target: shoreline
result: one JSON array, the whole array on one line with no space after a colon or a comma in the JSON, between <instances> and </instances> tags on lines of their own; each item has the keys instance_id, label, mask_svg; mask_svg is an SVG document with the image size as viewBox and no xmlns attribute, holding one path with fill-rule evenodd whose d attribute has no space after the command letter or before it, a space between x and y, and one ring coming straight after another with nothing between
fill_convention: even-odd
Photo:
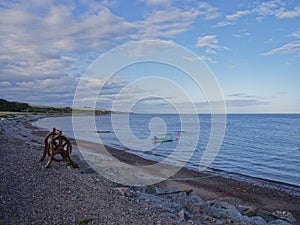
<instances>
[{"instance_id":1,"label":"shoreline","mask_svg":"<svg viewBox=\"0 0 300 225\"><path fill-rule=\"evenodd\" d=\"M260 207L270 211L278 209L292 211L296 218L300 220L300 209L292 208L286 209L279 207L286 204L279 201L276 205L274 201L272 206L267 206L263 203L268 201L257 201L257 198L251 198L247 197L241 192L253 190L257 190L257 192L265 193L265 196L260 196L263 197L272 199L275 193L279 197L283 191L283 197L286 193L288 197L297 199L298 206L300 206L300 188L296 194L293 190L285 190L286 187L298 188L296 186L284 183L282 187L280 182L272 181L260 178L251 177L238 174L238 176L243 176L247 179L251 179L251 182L241 180L235 177L225 176L209 172L201 172L193 170L189 168L184 167L168 180L163 181L156 184L160 187L166 188L173 190L176 186L174 187L173 181L171 181L172 185L169 184L172 178L177 183L181 183L193 186L194 189L199 189L196 187L202 185L206 188L200 188L199 192L201 192L205 199L213 199L221 197L226 198L238 198L246 203L249 203L253 206L258 208ZM135 154L119 149L105 145L105 148L116 158L126 163L133 165L151 165L157 163L156 161L143 158ZM207 177L213 180L214 178L218 180L217 182L207 186L203 185L206 179L202 181L189 180L185 180L185 178L193 178L195 177ZM219 183L229 183L233 183L235 188L230 188L226 190L228 188L219 188ZM216 193L206 196L205 196L204 192L210 193L212 189L212 192L219 192L216 198ZM42 128L32 126L33 121L32 120L28 126L39 130ZM77 148L76 140L70 138L75 148ZM242 191L238 190L240 186L245 189ZM83 141L91 145L95 144L91 142ZM259 183L253 183L253 181L257 181ZM230 174L225 172L226 176ZM36 122L39 119L35 119ZM46 115L45 117L50 117ZM295 204L296 208L297 204Z\"/></svg>"},{"instance_id":2,"label":"shoreline","mask_svg":"<svg viewBox=\"0 0 300 225\"><path fill-rule=\"evenodd\" d=\"M224 171L216 171L217 174L214 175L215 171L211 172L200 172L189 168L184 167L179 171L172 177L177 178L182 178L182 174L186 175L193 174L195 178L200 176L205 177L209 177L212 175L217 177L223 180L230 179L228 180L233 180L242 185L245 183L256 188L257 186L264 189L265 188L272 190L275 190L280 192L284 192L289 195L294 196L300 197L300 192L300 188L295 185L269 180L261 178L252 177L240 174L237 174L238 177L244 177L245 179L244 181L234 176L231 177L231 174ZM133 164L138 164L149 165L157 163L156 161L144 158L132 153L119 149L109 146L105 145L106 149L115 157L126 163ZM300 218L300 208L298 213L297 211L297 218ZM29 124L35 129L40 129L42 128L32 126L32 124ZM73 143L76 147L76 140L72 139ZM288 186L294 190L285 190ZM219 172L224 172L225 176L220 175ZM190 183L189 179L182 182ZM84 141L88 143L93 144L92 142ZM299 207L300 205L300 198L299 199ZM192 179L194 177L188 176ZM246 181L250 179L250 182ZM37 121L38 119L34 120ZM34 121L30 122L33 123ZM162 181L167 182L168 181Z\"/></svg>"},{"instance_id":3,"label":"shoreline","mask_svg":"<svg viewBox=\"0 0 300 225\"><path fill-rule=\"evenodd\" d=\"M251 185L258 186L262 188L267 188L276 190L284 192L291 195L300 197L300 188L299 186L282 182L244 175L243 174L226 172L227 171L216 169L211 169L210 167L208 171L198 171L192 168L184 167L178 171L179 174L181 170L185 170L185 174L191 173L190 174L200 175L203 177L218 177L226 179L232 179L238 182L243 183L248 183ZM116 158L123 162L127 163L131 165L152 165L157 163L157 161L150 159L144 158L131 152L113 147L105 145L103 145L109 153ZM80 151L85 151L88 153L93 153L93 149L97 149L97 143L81 140L79 140L89 147L91 150L83 149ZM189 177L183 177L176 179L176 173L173 178L173 176L168 180L187 181L193 180L195 177L187 176ZM195 181L197 179L197 175L196 177ZM75 143L75 140L72 141ZM78 148L78 146L75 147Z\"/></svg>"},{"instance_id":4,"label":"shoreline","mask_svg":"<svg viewBox=\"0 0 300 225\"><path fill-rule=\"evenodd\" d=\"M166 191L172 191L180 189L192 189L204 199L210 201L219 200L236 206L243 205L254 210L260 209L272 212L276 210L287 211L291 212L294 217L298 220L300 219L300 211L299 207L300 203L300 197L294 194L285 192L286 190L278 188L278 190L269 187L258 185L228 177L217 176L212 176L208 173L194 171L186 168L183 168L175 175L168 180L155 184L156 187ZM49 115L39 115L37 116L33 116L25 121L22 126L22 121L17 123L17 128L8 132L8 136L13 133L12 137L21 140L28 140L26 142L38 144L39 146L43 145L43 136L49 132L31 125L34 121L45 117L49 117ZM127 163L132 164L147 165L155 162L150 160L144 159L136 155L120 150L106 146L110 153ZM204 179L194 180L185 179L188 178L194 178L197 177L208 177ZM61 163L54 162L55 167ZM77 144L72 140L73 145ZM20 129L23 125L24 129ZM3 133L3 128L0 129Z\"/></svg>"},{"instance_id":5,"label":"shoreline","mask_svg":"<svg viewBox=\"0 0 300 225\"><path fill-rule=\"evenodd\" d=\"M267 176L262 176L256 177L254 174L252 177L251 173L245 173L243 174L236 171L229 172L225 170L216 168L208 168L203 172L208 173L215 175L218 175L227 178L232 178L244 182L256 184L263 186L268 186L268 187L286 191L288 193L295 195L300 195L300 185L296 182L292 178L288 180L284 179L280 179L276 180L277 177L271 177L269 180ZM116 149L121 152L125 151L126 153L136 155L142 158L150 161L154 164L157 160L148 155L142 154L142 155L138 152L134 152L124 147L118 145L114 145L112 141L111 145L103 145L107 147L107 148ZM188 170L197 171L197 165L193 164L188 164L188 162L185 166ZM87 141L96 144L98 144L92 141ZM102 132L107 132L106 130ZM96 131L99 133L100 131ZM71 115L66 115L69 116ZM62 117L64 116L59 116ZM110 132L112 131L107 131ZM74 142L75 144L75 139Z\"/></svg>"}]
</instances>

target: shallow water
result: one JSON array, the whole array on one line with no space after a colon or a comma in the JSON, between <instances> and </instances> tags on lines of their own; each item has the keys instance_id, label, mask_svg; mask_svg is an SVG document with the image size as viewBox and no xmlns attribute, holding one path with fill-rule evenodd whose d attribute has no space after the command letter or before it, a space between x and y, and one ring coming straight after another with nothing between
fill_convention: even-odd
<instances>
[{"instance_id":1,"label":"shallow water","mask_svg":"<svg viewBox=\"0 0 300 225\"><path fill-rule=\"evenodd\" d=\"M300 188L300 151L297 150L300 148L300 114L286 114L282 115L276 114L268 114L248 115L227 115L226 130L223 142L217 155L213 162L209 167L209 171L217 171L226 175L240 175L240 177L249 178L253 177L291 185ZM115 128L112 127L111 119L111 115L95 116L96 127L89 126L88 122L90 117L80 116L75 119L80 125L76 132L77 138L98 143L100 142L107 145L132 152L145 158L160 161L165 159L180 146L180 157L172 158L170 162L174 163L181 160L192 151L192 156L185 166L197 170L203 153L207 146L211 129L211 115L199 115L200 133L195 132L195 115L183 115L181 118L179 115L125 114L114 115ZM72 117L53 117L38 120L34 125L51 130L53 126L62 129L65 134L74 138L72 123ZM170 142L155 143L150 140L155 136L164 138L166 134L172 136L174 141ZM129 131L126 127L126 119L128 118ZM193 145L196 136L196 146ZM183 120L185 125L181 126Z\"/></svg>"}]
</instances>

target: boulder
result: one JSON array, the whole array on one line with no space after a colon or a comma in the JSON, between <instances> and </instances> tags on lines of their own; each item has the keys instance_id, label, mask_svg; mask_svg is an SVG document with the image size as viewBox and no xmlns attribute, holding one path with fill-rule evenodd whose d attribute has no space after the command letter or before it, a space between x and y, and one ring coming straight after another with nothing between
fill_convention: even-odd
<instances>
[{"instance_id":1,"label":"boulder","mask_svg":"<svg viewBox=\"0 0 300 225\"><path fill-rule=\"evenodd\" d=\"M278 218L278 217L267 211L266 210L258 209L256 212L256 216L262 217L265 221L269 222L275 220L279 219Z\"/></svg>"},{"instance_id":2,"label":"boulder","mask_svg":"<svg viewBox=\"0 0 300 225\"><path fill-rule=\"evenodd\" d=\"M281 219L283 219L289 221L291 223L297 222L296 221L296 220L290 212L286 211L276 210L276 211L272 213L274 215Z\"/></svg>"}]
</instances>

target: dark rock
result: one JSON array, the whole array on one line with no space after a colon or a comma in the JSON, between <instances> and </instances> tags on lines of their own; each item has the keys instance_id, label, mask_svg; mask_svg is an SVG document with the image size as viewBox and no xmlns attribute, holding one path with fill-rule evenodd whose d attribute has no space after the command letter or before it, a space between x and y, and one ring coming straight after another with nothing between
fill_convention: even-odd
<instances>
[{"instance_id":1,"label":"dark rock","mask_svg":"<svg viewBox=\"0 0 300 225\"><path fill-rule=\"evenodd\" d=\"M265 210L259 209L258 209L256 213L256 216L258 216L262 218L266 221L269 223L267 224L275 224L273 225L277 224L284 225L291 224L288 220L284 218L280 218L273 214Z\"/></svg>"},{"instance_id":2,"label":"dark rock","mask_svg":"<svg viewBox=\"0 0 300 225\"><path fill-rule=\"evenodd\" d=\"M93 168L89 167L85 167L87 168L82 168L81 171L81 173L85 174L89 174L96 173L96 172Z\"/></svg>"},{"instance_id":3,"label":"dark rock","mask_svg":"<svg viewBox=\"0 0 300 225\"><path fill-rule=\"evenodd\" d=\"M157 194L157 190L155 186L151 185L147 185L146 187L145 185L145 189L144 192L150 194L155 194L156 195Z\"/></svg>"},{"instance_id":4,"label":"dark rock","mask_svg":"<svg viewBox=\"0 0 300 225\"><path fill-rule=\"evenodd\" d=\"M256 211L250 208L246 211L244 212L243 213L243 214L249 217L253 217L256 216Z\"/></svg>"},{"instance_id":5,"label":"dark rock","mask_svg":"<svg viewBox=\"0 0 300 225\"><path fill-rule=\"evenodd\" d=\"M277 219L272 221L266 224L270 225L292 225L292 224L288 222L281 219Z\"/></svg>"},{"instance_id":6,"label":"dark rock","mask_svg":"<svg viewBox=\"0 0 300 225\"><path fill-rule=\"evenodd\" d=\"M249 217L248 216L249 220L248 224L250 225L254 224L252 225L264 225L268 223L262 218L257 216L252 216L254 217Z\"/></svg>"},{"instance_id":7,"label":"dark rock","mask_svg":"<svg viewBox=\"0 0 300 225\"><path fill-rule=\"evenodd\" d=\"M296 220L290 212L283 210L285 211L277 210L276 211L272 213L274 215L281 219L285 220L291 223L297 222L296 221Z\"/></svg>"},{"instance_id":8,"label":"dark rock","mask_svg":"<svg viewBox=\"0 0 300 225\"><path fill-rule=\"evenodd\" d=\"M295 225L300 225L300 220L298 220L293 223Z\"/></svg>"},{"instance_id":9,"label":"dark rock","mask_svg":"<svg viewBox=\"0 0 300 225\"><path fill-rule=\"evenodd\" d=\"M187 210L181 209L178 213L177 215L180 220L186 220L186 216L190 214L186 211Z\"/></svg>"},{"instance_id":10,"label":"dark rock","mask_svg":"<svg viewBox=\"0 0 300 225\"><path fill-rule=\"evenodd\" d=\"M269 222L271 221L276 220L279 218L277 217L271 213L267 211L260 209L259 208L256 212L256 216L262 217L265 221Z\"/></svg>"}]
</instances>

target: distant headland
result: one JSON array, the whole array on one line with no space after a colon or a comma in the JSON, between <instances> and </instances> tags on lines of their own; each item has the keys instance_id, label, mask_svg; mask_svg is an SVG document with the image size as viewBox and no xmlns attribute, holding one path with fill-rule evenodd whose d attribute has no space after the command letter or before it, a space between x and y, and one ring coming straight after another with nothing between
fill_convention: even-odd
<instances>
[{"instance_id":1,"label":"distant headland","mask_svg":"<svg viewBox=\"0 0 300 225\"><path fill-rule=\"evenodd\" d=\"M7 112L18 113L22 113L53 114L76 114L83 115L81 114L87 115L85 114L91 115L89 114L100 115L109 114L113 113L112 111L101 109L97 109L81 107L55 106L46 106L34 105L22 102L9 101L4 99L0 99L0 112L4 112L9 113Z\"/></svg>"}]
</instances>

